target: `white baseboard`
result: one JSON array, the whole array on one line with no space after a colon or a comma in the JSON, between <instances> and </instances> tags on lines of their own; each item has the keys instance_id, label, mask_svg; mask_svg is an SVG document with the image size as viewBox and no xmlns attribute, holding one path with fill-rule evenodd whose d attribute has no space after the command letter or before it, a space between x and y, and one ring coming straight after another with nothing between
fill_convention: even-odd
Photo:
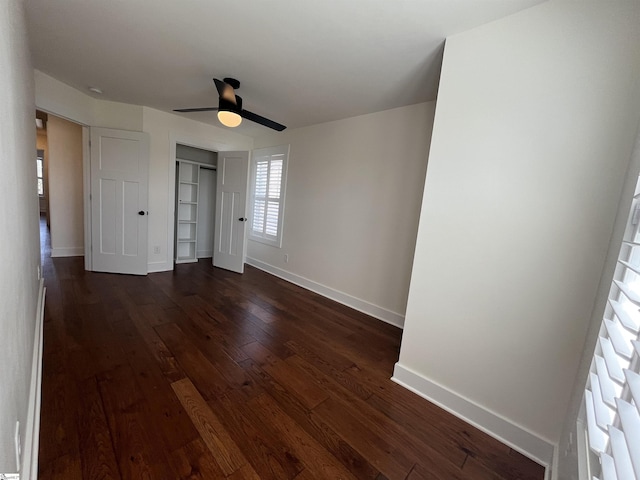
<instances>
[{"instance_id":1,"label":"white baseboard","mask_svg":"<svg viewBox=\"0 0 640 480\"><path fill-rule=\"evenodd\" d=\"M43 329L45 300L46 290L43 279L40 280L39 294L36 315L32 365L26 428L24 431L24 442L22 458L22 465L20 469L20 479L25 480L36 480L38 475L38 459L40 424L41 391L42 369L43 341Z\"/></svg>"},{"instance_id":2,"label":"white baseboard","mask_svg":"<svg viewBox=\"0 0 640 480\"><path fill-rule=\"evenodd\" d=\"M65 257L84 256L85 252L84 251L84 247L65 247L61 248L51 248L51 257Z\"/></svg>"},{"instance_id":3,"label":"white baseboard","mask_svg":"<svg viewBox=\"0 0 640 480\"><path fill-rule=\"evenodd\" d=\"M163 261L161 262L152 262L148 263L148 273L154 273L173 270L173 262L168 263L168 262Z\"/></svg>"},{"instance_id":4,"label":"white baseboard","mask_svg":"<svg viewBox=\"0 0 640 480\"><path fill-rule=\"evenodd\" d=\"M210 249L211 250L202 250L196 251L196 257L199 258L208 258L212 257L213 253L214 252Z\"/></svg>"},{"instance_id":5,"label":"white baseboard","mask_svg":"<svg viewBox=\"0 0 640 480\"><path fill-rule=\"evenodd\" d=\"M266 272L326 297L330 299L390 324L403 329L404 321L404 315L388 310L384 308L321 284L309 279L268 264L252 258L246 257L246 263Z\"/></svg>"},{"instance_id":6,"label":"white baseboard","mask_svg":"<svg viewBox=\"0 0 640 480\"><path fill-rule=\"evenodd\" d=\"M554 445L526 429L462 396L400 364L396 363L392 380L411 391L437 405L450 413L463 420L547 468L551 465L554 452Z\"/></svg>"}]
</instances>

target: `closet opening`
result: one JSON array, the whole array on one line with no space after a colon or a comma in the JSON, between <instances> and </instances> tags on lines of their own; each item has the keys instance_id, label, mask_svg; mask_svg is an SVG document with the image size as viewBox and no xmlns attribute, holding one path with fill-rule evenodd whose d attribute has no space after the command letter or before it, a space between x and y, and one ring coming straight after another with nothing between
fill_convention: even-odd
<instances>
[{"instance_id":1,"label":"closet opening","mask_svg":"<svg viewBox=\"0 0 640 480\"><path fill-rule=\"evenodd\" d=\"M174 264L196 262L201 258L211 258L213 253L215 218L216 184L217 152L184 145L177 143L176 148L176 167L175 184L176 194L174 238Z\"/></svg>"}]
</instances>

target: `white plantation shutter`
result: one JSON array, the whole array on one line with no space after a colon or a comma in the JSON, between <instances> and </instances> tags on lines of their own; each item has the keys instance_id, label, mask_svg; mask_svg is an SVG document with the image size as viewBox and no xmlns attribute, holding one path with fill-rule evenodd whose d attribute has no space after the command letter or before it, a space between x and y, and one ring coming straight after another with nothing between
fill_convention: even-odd
<instances>
[{"instance_id":1,"label":"white plantation shutter","mask_svg":"<svg viewBox=\"0 0 640 480\"><path fill-rule=\"evenodd\" d=\"M590 371L584 397L588 446L592 453L589 457L588 467L594 480L640 480L640 231L640 194L635 195L624 241L621 247L617 266Z\"/></svg>"},{"instance_id":2,"label":"white plantation shutter","mask_svg":"<svg viewBox=\"0 0 640 480\"><path fill-rule=\"evenodd\" d=\"M289 145L255 150L253 154L251 178L251 220L249 237L253 240L281 247L282 238L282 224L284 209L284 188L286 180L286 173Z\"/></svg>"}]
</instances>

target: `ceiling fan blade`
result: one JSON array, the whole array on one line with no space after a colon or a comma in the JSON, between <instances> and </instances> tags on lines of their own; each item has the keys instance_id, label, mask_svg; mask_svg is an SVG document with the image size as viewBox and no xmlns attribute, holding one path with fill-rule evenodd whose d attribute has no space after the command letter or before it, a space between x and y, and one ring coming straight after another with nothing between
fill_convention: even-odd
<instances>
[{"instance_id":1,"label":"ceiling fan blade","mask_svg":"<svg viewBox=\"0 0 640 480\"><path fill-rule=\"evenodd\" d=\"M241 116L246 119L257 123L277 131L283 131L287 127L283 125L271 120L249 111L245 110L241 110L240 113Z\"/></svg>"},{"instance_id":2,"label":"ceiling fan blade","mask_svg":"<svg viewBox=\"0 0 640 480\"><path fill-rule=\"evenodd\" d=\"M193 108L179 109L175 109L172 111L176 112L180 112L184 113L193 112L214 111L218 111L219 107L203 107L199 108Z\"/></svg>"}]
</instances>

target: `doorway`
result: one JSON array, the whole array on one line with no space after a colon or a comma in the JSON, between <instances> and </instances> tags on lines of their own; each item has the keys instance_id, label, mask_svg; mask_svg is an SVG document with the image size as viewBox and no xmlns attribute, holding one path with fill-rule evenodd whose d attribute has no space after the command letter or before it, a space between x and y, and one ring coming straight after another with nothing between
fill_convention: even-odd
<instances>
[{"instance_id":1,"label":"doorway","mask_svg":"<svg viewBox=\"0 0 640 480\"><path fill-rule=\"evenodd\" d=\"M84 256L84 229L83 142L83 126L44 112L36 110L36 119L37 133L36 142L37 156L36 160L37 186L39 198L41 223L47 231L50 244L42 253L52 257Z\"/></svg>"},{"instance_id":2,"label":"doorway","mask_svg":"<svg viewBox=\"0 0 640 480\"><path fill-rule=\"evenodd\" d=\"M176 232L177 226L177 210L181 209L177 193L177 184L179 177L176 167L180 158L177 153L179 145L190 147L216 155L215 213L213 217L215 222L212 263L214 267L222 268L239 273L243 273L246 250L246 210L245 212L249 172L250 151L228 151L230 145L216 142L203 142L199 140L180 137L170 133L169 172L168 192L169 204L172 208L168 208L167 225L168 238L175 239L168 244L170 254L166 256L168 269L174 269L177 249ZM154 246L153 254L160 254L160 246ZM198 222L191 217L184 223ZM196 209L191 215L198 214ZM190 161L197 164L202 162ZM193 234L197 237L197 230ZM184 239L194 238L190 236Z\"/></svg>"},{"instance_id":3,"label":"doorway","mask_svg":"<svg viewBox=\"0 0 640 480\"><path fill-rule=\"evenodd\" d=\"M173 260L175 264L195 262L202 258L212 258L213 252L215 217L217 152L177 143L176 148L175 203L174 242L174 256Z\"/></svg>"},{"instance_id":4,"label":"doorway","mask_svg":"<svg viewBox=\"0 0 640 480\"><path fill-rule=\"evenodd\" d=\"M37 180L37 187L39 199L39 209L41 221L44 221L47 227L50 226L48 212L49 208L48 203L48 166L47 123L48 115L36 109L36 146L37 154L36 158Z\"/></svg>"}]
</instances>

